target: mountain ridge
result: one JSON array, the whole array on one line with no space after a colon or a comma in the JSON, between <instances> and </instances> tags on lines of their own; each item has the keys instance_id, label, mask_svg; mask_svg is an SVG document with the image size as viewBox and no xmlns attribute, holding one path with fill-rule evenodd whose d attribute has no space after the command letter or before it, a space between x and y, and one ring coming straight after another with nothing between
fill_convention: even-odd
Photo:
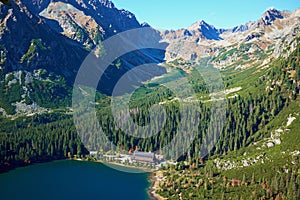
<instances>
[{"instance_id":1,"label":"mountain ridge","mask_svg":"<svg viewBox=\"0 0 300 200\"><path fill-rule=\"evenodd\" d=\"M21 102L23 106L37 104L45 110L60 107L70 106L70 96L74 81L78 71L82 63L89 53L100 54L104 51L101 44L103 40L117 34L128 30L145 27L138 22L133 14L127 11L115 8L112 2L107 0L99 1L78 0L76 1L53 1L43 0L39 1L35 0L33 2L23 0L16 2L12 2L11 7L0 3L0 17L2 18L0 30L0 48L1 52L0 73L0 82L3 89L0 99L0 107L5 116L13 116L18 113L17 105ZM120 77L130 70L137 66L148 63L160 63L163 59L163 52L159 52L154 50L141 50L125 55L110 66L107 72L101 79L99 85L99 89L104 93L111 95L114 86ZM161 38L159 32L149 27L143 36L137 42L145 42L144 37L148 37L152 40L146 42L158 43ZM149 70L146 74L139 70L139 74L133 77L128 77L130 83L144 81L152 76ZM164 68L158 67L152 71L156 76L166 72ZM40 95L40 88L44 89L45 96L53 98L50 102ZM21 77L31 77L29 82L24 81L15 74L21 74ZM46 89L50 79L53 83L52 89ZM43 72L40 77L37 72ZM138 55L139 59L132 59ZM22 115L29 114L26 112L22 113ZM38 85L46 85L42 88ZM13 95L13 91L18 92ZM31 114L30 107L27 106ZM5 99L9 96L10 100Z\"/></svg>"},{"instance_id":2,"label":"mountain ridge","mask_svg":"<svg viewBox=\"0 0 300 200\"><path fill-rule=\"evenodd\" d=\"M97 108L97 118L110 141L124 151L130 151L136 148L145 151L155 151L165 147L179 135L179 140L191 139L188 130L194 126L189 123L195 119L185 118L181 111L191 116L199 116L201 123L195 127L198 131L193 142L172 169L177 169L160 180L158 193L168 198L177 199L204 199L209 197L213 199L247 199L252 195L253 199L276 198L281 195L293 196L293 190L299 192L300 179L299 172L299 144L295 139L299 139L299 101L300 69L299 62L300 48L299 21L300 9L293 12L279 11L272 9L263 14L257 21L229 29L218 29L201 20L189 28L178 31L169 31L165 39L147 24L139 24L130 12L115 9L114 5L108 0L47 1L36 0L32 2L23 0L8 7L0 6L0 15L2 19L0 29L0 112L0 171L45 160L86 157L88 150L107 151L106 144L112 146L100 137L90 133L99 133L99 126L82 112L78 113L84 119L74 125L73 113L76 106L71 109L72 82L82 61L94 46L100 46L104 39L131 28L147 27L150 33L136 36L137 42L169 42L167 59L162 68L169 72L164 76L160 76L144 83L141 70L135 76L127 77L131 82L143 82L130 99L130 115L123 111L116 118L111 112L111 90L121 77L136 66L148 63L163 63L165 53L142 49L123 56L111 63L99 85L105 87L106 91L99 90L94 98L84 86L78 94L91 96L93 101L86 101ZM149 122L149 108L156 103L165 107L168 112L165 127L150 138L143 139L128 135L115 124L117 119L121 122L131 118L142 126ZM217 93L212 93L210 86L202 79L207 73L201 73L219 68L226 104L226 120L220 120L218 108L211 108L211 104L219 101ZM168 148L166 159L181 155L179 151ZM179 98L165 86L189 95L186 99ZM212 147L208 156L201 153L203 143ZM194 96L184 84L184 76L195 92ZM284 127L285 134L275 136L272 132ZM293 124L285 126L287 118L296 118ZM103 22L98 12L102 9L106 11ZM209 123L213 121L217 122L210 128L214 135L207 135L210 131ZM76 130L83 130L85 138L80 138ZM188 110L189 104L198 103L192 110ZM184 128L182 134L175 133L178 128ZM216 118L210 118L212 112L216 112ZM149 128L141 134L147 137ZM156 70L158 76L166 71ZM22 2L31 5L30 10ZM126 99L127 95L121 96L121 100ZM273 173L281 178L273 178ZM90 142L83 145L82 140ZM136 133L140 130L131 130Z\"/></svg>"},{"instance_id":3,"label":"mountain ridge","mask_svg":"<svg viewBox=\"0 0 300 200\"><path fill-rule=\"evenodd\" d=\"M251 21L241 25L226 29L221 28L217 29L212 25L210 25L203 21L199 21L186 28L175 30L161 32L164 41L169 43L167 50L166 61L171 62L177 59L182 59L186 61L193 60L199 60L205 57L211 56L215 57L213 64L222 68L222 67L231 66L240 61L247 68L247 63L251 60L261 65L264 63L256 60L262 55L268 59L276 58L283 53L283 51L291 52L288 45L282 41L286 38L293 43L293 50L298 43L296 39L298 34L296 33L300 25L300 10L299 8L292 12L288 11L281 11L271 8L264 12L258 20L253 22ZM239 55L235 54L234 49L239 49L239 47L245 45L250 45L251 48L247 49L243 54L244 59ZM259 51L260 53L256 55L253 53ZM198 28L200 26L204 27L204 29Z\"/></svg>"},{"instance_id":4,"label":"mountain ridge","mask_svg":"<svg viewBox=\"0 0 300 200\"><path fill-rule=\"evenodd\" d=\"M54 1L46 0L34 0L32 3L27 1L23 2L29 9L34 14L38 16L42 11L46 10L49 5L57 4L60 5L68 4L73 6L77 9L83 11L84 15L91 16L106 32L104 38L108 38L118 32L118 33L129 29L136 28L140 28L141 26L132 13L123 9L119 10L114 5L111 0L100 0L102 1L94 0L63 0L59 1L53 0ZM55 9L59 9L59 6L56 6Z\"/></svg>"}]
</instances>

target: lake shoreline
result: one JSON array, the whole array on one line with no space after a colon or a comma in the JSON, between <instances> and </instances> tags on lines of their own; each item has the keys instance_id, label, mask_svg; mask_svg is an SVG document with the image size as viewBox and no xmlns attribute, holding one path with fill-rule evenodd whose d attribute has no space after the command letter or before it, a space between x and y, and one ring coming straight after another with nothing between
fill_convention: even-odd
<instances>
[{"instance_id":1,"label":"lake shoreline","mask_svg":"<svg viewBox=\"0 0 300 200\"><path fill-rule=\"evenodd\" d=\"M84 160L72 159L68 159L71 160L87 162L94 162L103 164L108 165L114 165L126 168L142 170L143 171L146 173L150 173L150 175L148 177L148 181L150 184L150 186L146 188L146 190L150 200L164 200L167 199L160 196L160 195L156 193L158 185L159 185L159 177L157 176L157 172L159 171L144 171L149 169L141 167L126 165L121 163L113 162L106 162L99 160L90 161Z\"/></svg>"},{"instance_id":2,"label":"lake shoreline","mask_svg":"<svg viewBox=\"0 0 300 200\"><path fill-rule=\"evenodd\" d=\"M65 160L69 161L88 162L100 163L109 166L109 165L113 165L118 167L122 167L135 170L133 169L144 171L139 173L150 173L148 177L148 181L150 184L146 189L148 195L150 200L166 200L158 194L156 192L159 182L157 174L158 171L146 171L150 169L141 167L126 165L121 163L113 162L106 162L99 160L88 160L72 158L67 158L69 159L58 159L46 160L24 164L12 165L13 164L8 165L5 167L0 167L0 174L7 173L16 169L19 168L36 165L36 164L49 163L57 161L61 161ZM117 168L111 167L115 169Z\"/></svg>"},{"instance_id":3,"label":"lake shoreline","mask_svg":"<svg viewBox=\"0 0 300 200\"><path fill-rule=\"evenodd\" d=\"M154 182L152 175L153 177L153 174L149 176L149 180L148 180L150 183L150 185L147 191L147 193L149 197L150 200L160 200L156 195L154 186L155 184L155 180Z\"/></svg>"},{"instance_id":4,"label":"lake shoreline","mask_svg":"<svg viewBox=\"0 0 300 200\"><path fill-rule=\"evenodd\" d=\"M0 164L0 174L7 173L18 168L20 168L30 166L37 164L47 163L56 161L65 160L69 160L65 158L43 158L41 159L37 159L33 161L27 162L22 161L10 163L6 162L7 163Z\"/></svg>"},{"instance_id":5,"label":"lake shoreline","mask_svg":"<svg viewBox=\"0 0 300 200\"><path fill-rule=\"evenodd\" d=\"M166 198L164 198L158 194L157 195L157 190L159 187L160 178L159 173L161 173L161 171L154 171L154 173L153 171L149 177L149 181L151 184L151 185L148 190L148 194L150 199L153 200L166 200Z\"/></svg>"},{"instance_id":6,"label":"lake shoreline","mask_svg":"<svg viewBox=\"0 0 300 200\"><path fill-rule=\"evenodd\" d=\"M71 160L83 162L90 162L101 163L105 165L111 165L115 166L120 167L131 169L141 170L143 172L138 172L141 173L150 173L154 172L152 171L148 168L144 167L140 167L136 166L128 165L117 162L110 162L99 160L89 160L79 159L71 158L73 159L68 159L66 160ZM116 168L112 167L113 168L115 169Z\"/></svg>"},{"instance_id":7,"label":"lake shoreline","mask_svg":"<svg viewBox=\"0 0 300 200\"><path fill-rule=\"evenodd\" d=\"M147 191L150 185L148 181L149 175L144 173L136 174L123 173L113 169L100 163L90 162L79 162L64 159L52 162L37 164L26 167L20 167L7 173L3 173L0 177L1 199L21 199L25 196L23 192L14 192L17 191L26 191L26 195L32 197L29 199L36 200L43 199L47 200L58 199L74 199L74 200L89 199L149 199Z\"/></svg>"}]
</instances>

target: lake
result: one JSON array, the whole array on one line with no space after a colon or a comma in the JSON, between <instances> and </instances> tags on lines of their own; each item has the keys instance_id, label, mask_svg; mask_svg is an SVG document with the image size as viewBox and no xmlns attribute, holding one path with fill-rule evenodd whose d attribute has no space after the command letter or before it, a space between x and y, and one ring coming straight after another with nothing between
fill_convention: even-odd
<instances>
[{"instance_id":1,"label":"lake","mask_svg":"<svg viewBox=\"0 0 300 200\"><path fill-rule=\"evenodd\" d=\"M148 180L149 174L143 173L139 173L137 174L120 172L100 163L91 162L69 161L64 160L41 164L37 164L30 166L16 169L0 175L0 199L3 200L27 199L34 200L78 200L89 199L110 200L118 199L133 200L143 200L148 199L147 190L149 188L150 184Z\"/></svg>"}]
</instances>

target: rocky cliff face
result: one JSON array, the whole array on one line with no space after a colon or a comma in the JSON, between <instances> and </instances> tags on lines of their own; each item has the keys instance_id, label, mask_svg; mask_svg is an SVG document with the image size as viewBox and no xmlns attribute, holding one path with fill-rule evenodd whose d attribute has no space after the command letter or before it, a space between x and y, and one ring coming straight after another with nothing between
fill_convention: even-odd
<instances>
[{"instance_id":1,"label":"rocky cliff face","mask_svg":"<svg viewBox=\"0 0 300 200\"><path fill-rule=\"evenodd\" d=\"M98 45L101 44L102 40L118 33L131 29L144 27L138 23L138 22L133 14L124 10L118 10L110 0L64 0L58 1L42 0L12 2L12 6L7 6L0 3L0 17L2 18L0 30L0 37L2 57L2 68L5 74L10 71L22 69L31 71L35 69L46 68L55 73L71 79L75 76L78 68L88 53ZM160 37L159 32L153 30L148 36L159 43ZM144 60L157 60L157 54L151 55L148 50L148 54L144 56ZM128 70L134 66L125 64L123 67ZM123 63L131 63L130 59Z\"/></svg>"},{"instance_id":2,"label":"rocky cliff face","mask_svg":"<svg viewBox=\"0 0 300 200\"><path fill-rule=\"evenodd\" d=\"M48 24L41 18L33 14L21 3L12 3L12 6L9 7L2 4L0 6L2 22L1 23L0 38L2 61L1 66L4 73L15 70L19 70L19 69L31 71L38 68L51 68L51 71L65 76L69 78L78 65L76 61L87 55L88 52L81 46L70 40L54 32Z\"/></svg>"},{"instance_id":3,"label":"rocky cliff face","mask_svg":"<svg viewBox=\"0 0 300 200\"><path fill-rule=\"evenodd\" d=\"M140 25L133 14L124 10L118 10L111 1L107 0L35 0L31 1L22 0L13 2L11 6L0 4L0 53L0 104L0 112L6 116L13 116L21 110L23 114L29 114L33 112L33 108L39 108L44 111L55 107L70 106L70 97L74 80L80 66L88 54L97 46L97 54L105 50L100 46L103 40L116 34L127 30L144 27L147 25ZM115 84L121 76L134 67L148 63L160 63L164 57L164 52L146 50L144 51L137 51L121 57L116 65L112 64L100 81L101 91L110 95ZM165 72L163 68L157 68L153 73L145 75L141 72L137 76L127 78L132 82L144 81L153 75L159 75ZM154 43L161 40L160 33L152 28L145 34L138 42L144 42L146 37ZM25 111L17 105L30 110Z\"/></svg>"},{"instance_id":4,"label":"rocky cliff face","mask_svg":"<svg viewBox=\"0 0 300 200\"><path fill-rule=\"evenodd\" d=\"M273 8L272 8L268 10L263 14L263 16L258 20L257 24L266 25L270 25L277 19L282 19L284 18L281 12Z\"/></svg>"},{"instance_id":5,"label":"rocky cliff face","mask_svg":"<svg viewBox=\"0 0 300 200\"><path fill-rule=\"evenodd\" d=\"M24 5L35 15L41 15L49 19L57 22L60 26L64 26L64 23L69 23L65 19L63 12L67 11L73 13L73 15L77 14L82 17L72 18L74 22L78 25L82 24L83 17L88 18L92 18L102 30L106 30L102 34L104 38L106 38L123 31L135 28L140 28L141 26L133 14L125 10L118 10L110 0L52 0L54 1L46 0L35 0L31 1L23 1ZM54 15L53 11L58 13L55 14Z\"/></svg>"},{"instance_id":6,"label":"rocky cliff face","mask_svg":"<svg viewBox=\"0 0 300 200\"><path fill-rule=\"evenodd\" d=\"M237 68L245 68L253 66L266 66L269 61L281 55L288 55L299 43L300 33L299 35L300 20L300 9L295 10L294 12L284 11L279 11L273 8L271 8L264 13L261 18L254 22L250 22L230 29L217 29L213 26L202 21L198 22L187 28L175 31L166 31L162 32L163 41L170 43L167 49L166 59L170 62L177 59L182 59L188 61L201 59L201 58L210 56L214 58L213 64L222 68L222 67L233 66Z\"/></svg>"},{"instance_id":7,"label":"rocky cliff face","mask_svg":"<svg viewBox=\"0 0 300 200\"><path fill-rule=\"evenodd\" d=\"M84 14L84 12L79 10L70 4L59 2L51 2L43 11L39 13L40 16L45 17L47 22L53 30L66 36L71 39L76 41L82 44L88 48L91 49L101 42L105 33L102 27L90 16Z\"/></svg>"},{"instance_id":8,"label":"rocky cliff face","mask_svg":"<svg viewBox=\"0 0 300 200\"><path fill-rule=\"evenodd\" d=\"M117 9L110 0L102 0L21 0L13 1L11 6L0 4L0 70L0 88L3 93L0 97L0 111L12 116L18 105L22 105L22 108L41 108L38 110L47 110L49 99L56 105L68 105L68 98L74 79L81 64L93 48L98 47L99 53L103 50L100 44L105 39L127 30L145 27L149 28L147 33L136 37L136 43L159 43L164 42L168 45L166 52L147 49L135 51L123 56L112 64L100 81L104 93L110 94L119 78L134 67L148 63L159 63L166 59L169 63L177 59L195 63L202 58L209 56L213 57L213 64L221 68L231 66L237 69L255 66L266 67L271 60L279 56L287 56L299 44L300 16L300 9L293 12L282 12L272 9L265 12L259 20L235 27L231 29L219 29L202 21L197 22L187 28L175 31L166 31L162 33L150 28L148 24L139 24L134 15L127 11ZM165 73L164 68L156 68L153 72L145 74L141 70L133 76L127 78L132 82L140 82L159 74Z\"/></svg>"}]
</instances>

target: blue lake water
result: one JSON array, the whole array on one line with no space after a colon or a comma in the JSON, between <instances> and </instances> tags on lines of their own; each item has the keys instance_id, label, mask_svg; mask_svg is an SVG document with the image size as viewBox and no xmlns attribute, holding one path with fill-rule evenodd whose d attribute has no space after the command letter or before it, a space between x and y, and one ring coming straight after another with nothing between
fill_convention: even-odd
<instances>
[{"instance_id":1,"label":"blue lake water","mask_svg":"<svg viewBox=\"0 0 300 200\"><path fill-rule=\"evenodd\" d=\"M130 173L120 172L100 163L71 161L57 161L48 163L38 164L13 170L7 173L0 174L0 200L15 200L19 199L38 200L81 200L85 199L100 200L117 200L121 199L130 200L144 200L148 199L147 190L150 185L148 178L149 174L143 173L134 174Z\"/></svg>"}]
</instances>

